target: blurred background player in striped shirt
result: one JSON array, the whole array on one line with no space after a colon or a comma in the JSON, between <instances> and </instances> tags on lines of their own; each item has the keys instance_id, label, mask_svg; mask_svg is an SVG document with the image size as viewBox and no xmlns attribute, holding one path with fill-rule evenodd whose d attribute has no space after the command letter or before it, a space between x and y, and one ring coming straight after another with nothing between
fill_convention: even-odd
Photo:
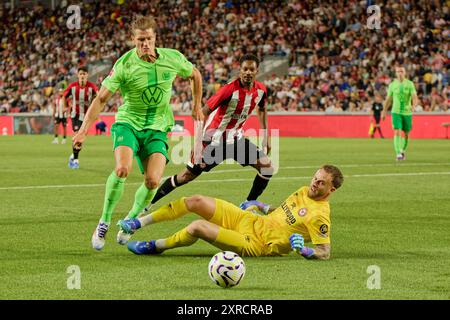
<instances>
[{"instance_id":1,"label":"blurred background player in striped shirt","mask_svg":"<svg viewBox=\"0 0 450 320\"><path fill-rule=\"evenodd\" d=\"M93 83L88 81L88 71L87 67L79 67L77 73L78 81L71 83L66 89L63 95L66 108L69 112L71 118L72 128L75 135L81 126L88 108L98 91L98 87ZM81 146L72 145L72 153L69 158L68 166L72 169L79 169L79 153L81 150ZM66 103L70 101L69 108Z\"/></svg>"},{"instance_id":2,"label":"blurred background player in striped shirt","mask_svg":"<svg viewBox=\"0 0 450 320\"><path fill-rule=\"evenodd\" d=\"M59 128L61 123L63 130L63 139L61 140L61 144L66 144L67 128L67 113L65 109L63 94L64 92L64 88L59 86L57 94L56 94L52 105L53 107L52 115L54 124L54 140L51 142L54 144L59 144L58 134L59 136Z\"/></svg>"}]
</instances>

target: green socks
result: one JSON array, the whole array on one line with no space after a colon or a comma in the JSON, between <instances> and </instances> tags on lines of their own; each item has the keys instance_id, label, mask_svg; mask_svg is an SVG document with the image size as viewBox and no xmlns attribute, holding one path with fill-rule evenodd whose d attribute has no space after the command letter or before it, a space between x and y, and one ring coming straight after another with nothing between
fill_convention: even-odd
<instances>
[{"instance_id":1,"label":"green socks","mask_svg":"<svg viewBox=\"0 0 450 320\"><path fill-rule=\"evenodd\" d=\"M405 139L404 137L400 136L394 135L394 148L397 156L398 155L403 151L403 152L406 151L406 147L407 149L409 139Z\"/></svg>"},{"instance_id":2,"label":"green socks","mask_svg":"<svg viewBox=\"0 0 450 320\"><path fill-rule=\"evenodd\" d=\"M112 214L114 209L121 198L123 194L124 188L124 183L127 178L122 178L118 177L114 171L113 171L108 178L106 183L106 187L103 211L101 218L102 221L108 224L110 224L112 218ZM135 197L135 201L132 208L128 214L128 218L133 218L137 217L153 198L156 193L157 189L148 190L144 183L136 191Z\"/></svg>"},{"instance_id":3,"label":"green socks","mask_svg":"<svg viewBox=\"0 0 450 320\"><path fill-rule=\"evenodd\" d=\"M151 190L146 187L144 182L138 189L136 192L135 196L135 200L132 208L128 214L127 220L128 219L136 218L142 211L150 202L152 200L158 189L156 188Z\"/></svg>"},{"instance_id":4,"label":"green socks","mask_svg":"<svg viewBox=\"0 0 450 320\"><path fill-rule=\"evenodd\" d=\"M396 155L399 155L401 151L402 147L402 137L397 135L394 135L394 147Z\"/></svg>"},{"instance_id":5,"label":"green socks","mask_svg":"<svg viewBox=\"0 0 450 320\"><path fill-rule=\"evenodd\" d=\"M124 183L127 178L121 178L116 175L115 171L113 171L108 178L106 184L105 196L102 217L101 215L101 220L109 225L112 217L112 213L115 207L122 196L124 189Z\"/></svg>"},{"instance_id":6,"label":"green socks","mask_svg":"<svg viewBox=\"0 0 450 320\"><path fill-rule=\"evenodd\" d=\"M402 150L405 151L406 151L406 147L407 149L409 139L406 139L402 137L402 147L403 145Z\"/></svg>"}]
</instances>

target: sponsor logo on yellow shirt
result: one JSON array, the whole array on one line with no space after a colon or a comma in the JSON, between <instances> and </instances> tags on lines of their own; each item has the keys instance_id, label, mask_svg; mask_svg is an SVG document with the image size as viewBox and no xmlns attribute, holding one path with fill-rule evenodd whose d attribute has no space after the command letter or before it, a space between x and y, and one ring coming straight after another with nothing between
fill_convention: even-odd
<instances>
[{"instance_id":1,"label":"sponsor logo on yellow shirt","mask_svg":"<svg viewBox=\"0 0 450 320\"><path fill-rule=\"evenodd\" d=\"M320 231L323 235L327 234L328 230L328 226L326 224L322 224L320 227L319 231L320 229Z\"/></svg>"},{"instance_id":2,"label":"sponsor logo on yellow shirt","mask_svg":"<svg viewBox=\"0 0 450 320\"><path fill-rule=\"evenodd\" d=\"M281 206L286 215L286 223L290 225L291 225L295 224L296 220L293 214L286 203L285 201Z\"/></svg>"}]
</instances>

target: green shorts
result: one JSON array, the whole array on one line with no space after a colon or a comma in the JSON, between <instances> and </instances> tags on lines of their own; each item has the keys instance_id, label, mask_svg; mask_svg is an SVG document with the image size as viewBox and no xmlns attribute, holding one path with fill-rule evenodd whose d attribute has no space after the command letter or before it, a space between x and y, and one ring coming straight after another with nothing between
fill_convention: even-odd
<instances>
[{"instance_id":1,"label":"green shorts","mask_svg":"<svg viewBox=\"0 0 450 320\"><path fill-rule=\"evenodd\" d=\"M410 132L412 128L412 115L403 115L395 113L391 113L392 119L393 130L401 130L405 132Z\"/></svg>"},{"instance_id":2,"label":"green shorts","mask_svg":"<svg viewBox=\"0 0 450 320\"><path fill-rule=\"evenodd\" d=\"M113 140L113 151L119 146L127 146L131 148L137 160L141 173L144 173L143 161L154 153L160 153L164 155L166 159L166 163L169 162L167 138L167 134L168 133L150 129L139 131L135 129L130 125L126 123L114 123L111 128L111 132Z\"/></svg>"}]
</instances>

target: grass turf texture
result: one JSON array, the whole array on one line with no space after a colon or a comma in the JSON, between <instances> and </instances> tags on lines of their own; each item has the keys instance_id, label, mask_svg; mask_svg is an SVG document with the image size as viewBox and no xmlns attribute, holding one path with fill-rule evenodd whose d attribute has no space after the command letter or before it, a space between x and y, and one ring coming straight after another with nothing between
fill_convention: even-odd
<instances>
[{"instance_id":1,"label":"grass turf texture","mask_svg":"<svg viewBox=\"0 0 450 320\"><path fill-rule=\"evenodd\" d=\"M52 136L0 137L0 209L2 232L0 270L0 299L449 299L450 231L450 140L411 140L406 161L396 164L392 140L283 138L280 142L280 170L259 200L279 205L291 192L308 183L316 168L327 162L340 166L346 178L344 186L331 197L332 219L332 258L328 261L308 261L294 254L287 257L245 258L247 272L240 286L230 289L218 288L208 277L207 268L210 258L219 250L200 240L193 246L169 251L160 256L136 256L115 242L117 220L123 218L132 205L134 193L141 181L136 162L126 185L124 195L116 210L105 248L100 253L91 248L90 239L102 209L105 182L114 165L110 137L89 137L80 156L80 170L71 170L66 167L71 145L51 145ZM225 199L238 205L247 196L256 171L233 164L220 166L191 183L176 190L157 204L157 208L173 199L198 193ZM143 240L165 237L182 228L197 216L189 215L178 220L150 226L138 232L132 239ZM81 271L81 290L67 290L67 267L78 265ZM381 289L369 290L367 268L372 265L380 266L381 274ZM169 164L164 176L178 172L183 166Z\"/></svg>"}]
</instances>

